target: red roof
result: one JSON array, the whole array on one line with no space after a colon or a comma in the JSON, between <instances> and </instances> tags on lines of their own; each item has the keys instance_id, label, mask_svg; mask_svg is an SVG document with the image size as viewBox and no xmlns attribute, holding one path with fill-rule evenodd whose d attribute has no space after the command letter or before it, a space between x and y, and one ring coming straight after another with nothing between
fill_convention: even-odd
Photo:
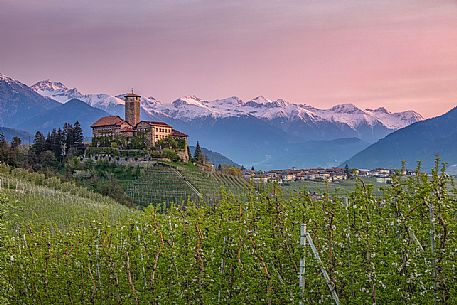
<instances>
[{"instance_id":1,"label":"red roof","mask_svg":"<svg viewBox=\"0 0 457 305\"><path fill-rule=\"evenodd\" d=\"M156 126L171 127L171 126L163 122L151 121L142 121L139 123L143 122L148 124L152 126Z\"/></svg>"},{"instance_id":2,"label":"red roof","mask_svg":"<svg viewBox=\"0 0 457 305\"><path fill-rule=\"evenodd\" d=\"M96 127L115 126L120 126L123 124L128 124L127 122L122 119L118 116L106 116L99 119L94 123L90 126L93 128Z\"/></svg>"},{"instance_id":3,"label":"red roof","mask_svg":"<svg viewBox=\"0 0 457 305\"><path fill-rule=\"evenodd\" d=\"M174 137L183 137L181 138L187 137L187 135L179 131L173 129L172 132L171 136Z\"/></svg>"}]
</instances>

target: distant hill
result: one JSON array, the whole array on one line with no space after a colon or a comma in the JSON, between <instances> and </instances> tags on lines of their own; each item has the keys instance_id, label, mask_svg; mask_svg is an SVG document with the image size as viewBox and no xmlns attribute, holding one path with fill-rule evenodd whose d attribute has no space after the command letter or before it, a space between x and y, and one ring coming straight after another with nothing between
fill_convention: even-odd
<instances>
[{"instance_id":1,"label":"distant hill","mask_svg":"<svg viewBox=\"0 0 457 305\"><path fill-rule=\"evenodd\" d=\"M205 148L201 148L203 153L207 158L209 162L213 164L217 167L219 164L222 165L228 165L238 167L241 165L237 164L227 157L217 152L215 152ZM193 156L194 152L195 154L195 146L189 146L189 147Z\"/></svg>"},{"instance_id":2,"label":"distant hill","mask_svg":"<svg viewBox=\"0 0 457 305\"><path fill-rule=\"evenodd\" d=\"M58 106L59 103L49 98L40 95L26 85L10 77L8 77L0 73L0 126L9 127L15 127L18 122L26 121L32 117Z\"/></svg>"},{"instance_id":3,"label":"distant hill","mask_svg":"<svg viewBox=\"0 0 457 305\"><path fill-rule=\"evenodd\" d=\"M11 129L13 128L0 127L0 133L5 137L7 141L11 141L13 137L17 137L21 138L22 143L25 144L31 144L29 143L33 141L33 136L29 133L25 131L21 130Z\"/></svg>"},{"instance_id":4,"label":"distant hill","mask_svg":"<svg viewBox=\"0 0 457 305\"><path fill-rule=\"evenodd\" d=\"M415 168L417 160L421 160L424 168L429 169L433 167L435 155L439 155L441 159L449 164L451 170L456 168L457 162L457 106L444 115L412 124L391 134L380 140L341 164L343 166L347 163L350 167L365 168L374 168L378 167L391 168L397 168L401 165L401 161L405 159L408 168Z\"/></svg>"},{"instance_id":5,"label":"distant hill","mask_svg":"<svg viewBox=\"0 0 457 305\"><path fill-rule=\"evenodd\" d=\"M43 113L31 118L27 121L20 124L17 127L32 133L38 130L46 133L54 128L62 127L66 122L74 124L74 122L79 121L83 130L85 137L91 137L91 130L90 125L99 118L108 114L102 110L93 107L77 99L73 99L64 104L62 104Z\"/></svg>"}]
</instances>

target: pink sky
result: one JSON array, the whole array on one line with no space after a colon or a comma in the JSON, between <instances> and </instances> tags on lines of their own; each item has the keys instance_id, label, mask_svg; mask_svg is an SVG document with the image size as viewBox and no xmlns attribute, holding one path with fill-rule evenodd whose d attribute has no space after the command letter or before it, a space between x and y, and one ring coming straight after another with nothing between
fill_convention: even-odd
<instances>
[{"instance_id":1,"label":"pink sky","mask_svg":"<svg viewBox=\"0 0 457 305\"><path fill-rule=\"evenodd\" d=\"M235 95L247 100L261 94L272 99L281 98L296 103L305 103L324 108L339 103L353 103L363 108L385 107L393 111L413 109L428 117L441 114L457 105L457 1L361 0L310 1L306 0L233 0L229 1L207 0L135 0L49 0L33 1L1 0L0 21L0 72L14 77L28 84L47 78L62 82L83 92L119 94L133 87L142 95L151 95L166 102L184 95L196 95L205 99L223 98Z\"/></svg>"}]
</instances>

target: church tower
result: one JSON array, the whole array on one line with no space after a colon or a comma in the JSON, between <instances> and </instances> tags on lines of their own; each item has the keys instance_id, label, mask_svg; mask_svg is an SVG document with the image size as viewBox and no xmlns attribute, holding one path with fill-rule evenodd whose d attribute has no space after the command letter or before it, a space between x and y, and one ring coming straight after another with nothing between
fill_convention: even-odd
<instances>
[{"instance_id":1,"label":"church tower","mask_svg":"<svg viewBox=\"0 0 457 305\"><path fill-rule=\"evenodd\" d=\"M140 102L141 96L138 95L133 93L133 89L132 88L132 92L124 96L125 100L125 120L133 127L135 127L140 121Z\"/></svg>"}]
</instances>

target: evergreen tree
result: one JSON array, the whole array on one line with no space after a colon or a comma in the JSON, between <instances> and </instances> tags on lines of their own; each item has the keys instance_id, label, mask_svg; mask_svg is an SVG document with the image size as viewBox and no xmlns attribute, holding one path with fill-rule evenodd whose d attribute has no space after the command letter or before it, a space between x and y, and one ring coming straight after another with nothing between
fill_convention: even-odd
<instances>
[{"instance_id":1,"label":"evergreen tree","mask_svg":"<svg viewBox=\"0 0 457 305\"><path fill-rule=\"evenodd\" d=\"M37 131L35 135L33 143L29 152L29 162L34 170L39 169L42 167L41 162L41 155L45 150L46 152L46 139L41 132Z\"/></svg>"},{"instance_id":2,"label":"evergreen tree","mask_svg":"<svg viewBox=\"0 0 457 305\"><path fill-rule=\"evenodd\" d=\"M51 138L51 134L52 133L48 132L46 138L46 146L45 144L46 150L51 150L51 142L52 142Z\"/></svg>"},{"instance_id":3,"label":"evergreen tree","mask_svg":"<svg viewBox=\"0 0 457 305\"><path fill-rule=\"evenodd\" d=\"M63 129L63 141L65 148L65 155L67 155L70 148L74 146L74 129L72 125L68 123L65 123Z\"/></svg>"},{"instance_id":4,"label":"evergreen tree","mask_svg":"<svg viewBox=\"0 0 457 305\"><path fill-rule=\"evenodd\" d=\"M9 148L8 161L7 163L12 166L18 166L19 156L19 147L21 143L21 139L20 138L15 136L13 138Z\"/></svg>"},{"instance_id":5,"label":"evergreen tree","mask_svg":"<svg viewBox=\"0 0 457 305\"><path fill-rule=\"evenodd\" d=\"M255 170L254 166L252 166L251 169L253 172Z\"/></svg>"},{"instance_id":6,"label":"evergreen tree","mask_svg":"<svg viewBox=\"0 0 457 305\"><path fill-rule=\"evenodd\" d=\"M194 156L193 160L196 162L200 162L200 163L202 162L204 158L203 155L199 142L197 141L196 147L195 149Z\"/></svg>"},{"instance_id":7,"label":"evergreen tree","mask_svg":"<svg viewBox=\"0 0 457 305\"><path fill-rule=\"evenodd\" d=\"M42 133L39 131L37 131L34 138L34 141L31 147L31 151L35 156L39 156L40 154L46 150L46 140Z\"/></svg>"},{"instance_id":8,"label":"evergreen tree","mask_svg":"<svg viewBox=\"0 0 457 305\"><path fill-rule=\"evenodd\" d=\"M72 131L73 137L72 142L73 140L72 147L74 148L75 154L76 155L81 155L84 151L84 140L83 131L79 122L80 121L76 121L73 127Z\"/></svg>"},{"instance_id":9,"label":"evergreen tree","mask_svg":"<svg viewBox=\"0 0 457 305\"><path fill-rule=\"evenodd\" d=\"M187 145L187 152L189 160L193 159L192 158L192 155L190 149L189 145L188 147Z\"/></svg>"},{"instance_id":10,"label":"evergreen tree","mask_svg":"<svg viewBox=\"0 0 457 305\"><path fill-rule=\"evenodd\" d=\"M63 147L62 130L59 128L57 131L54 129L51 134L51 150L54 154L57 160L61 161L63 157L63 155L62 151Z\"/></svg>"},{"instance_id":11,"label":"evergreen tree","mask_svg":"<svg viewBox=\"0 0 457 305\"><path fill-rule=\"evenodd\" d=\"M11 147L9 148L13 149L17 149L20 146L22 141L21 140L19 137L15 136L15 138L14 136L11 142Z\"/></svg>"},{"instance_id":12,"label":"evergreen tree","mask_svg":"<svg viewBox=\"0 0 457 305\"><path fill-rule=\"evenodd\" d=\"M3 134L1 132L0 134L0 162L7 162L9 146Z\"/></svg>"}]
</instances>

